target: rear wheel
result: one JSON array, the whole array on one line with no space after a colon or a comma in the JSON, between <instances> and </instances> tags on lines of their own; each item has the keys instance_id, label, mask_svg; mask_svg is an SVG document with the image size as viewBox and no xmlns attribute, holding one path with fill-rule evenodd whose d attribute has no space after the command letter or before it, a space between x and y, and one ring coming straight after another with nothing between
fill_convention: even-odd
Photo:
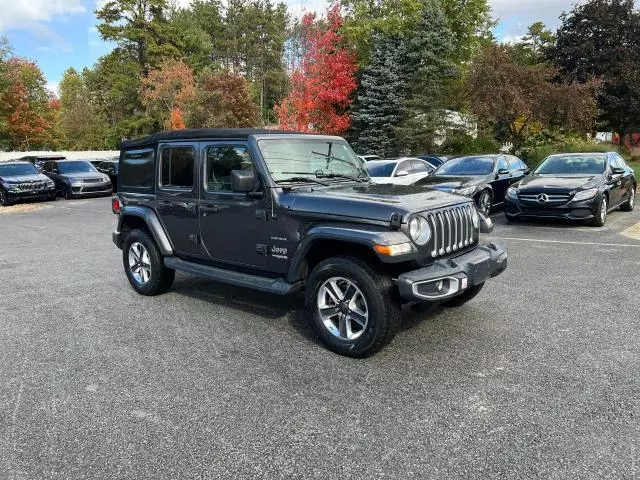
<instances>
[{"instance_id":1,"label":"rear wheel","mask_svg":"<svg viewBox=\"0 0 640 480\"><path fill-rule=\"evenodd\" d=\"M315 330L327 348L339 354L356 358L371 355L390 342L396 333L400 318L400 306L393 293L393 283L388 275L375 272L366 264L355 258L349 257L333 257L319 263L312 271L309 277L307 292L307 305L312 315L312 322Z\"/></svg>"},{"instance_id":2,"label":"rear wheel","mask_svg":"<svg viewBox=\"0 0 640 480\"><path fill-rule=\"evenodd\" d=\"M599 205L593 220L592 221L592 225L597 227L601 227L605 225L607 217L608 203L608 199L606 195L602 195Z\"/></svg>"},{"instance_id":3,"label":"rear wheel","mask_svg":"<svg viewBox=\"0 0 640 480\"><path fill-rule=\"evenodd\" d=\"M477 200L478 211L487 217L490 215L492 204L492 200L493 200L491 192L487 190L483 190Z\"/></svg>"},{"instance_id":4,"label":"rear wheel","mask_svg":"<svg viewBox=\"0 0 640 480\"><path fill-rule=\"evenodd\" d=\"M142 295L152 296L164 293L170 289L174 281L175 271L166 267L161 254L154 240L146 231L137 229L130 232L126 237L123 246L123 263L126 274L133 288Z\"/></svg>"},{"instance_id":5,"label":"rear wheel","mask_svg":"<svg viewBox=\"0 0 640 480\"><path fill-rule=\"evenodd\" d=\"M68 200L73 198L71 190L71 187L64 187L62 191L62 196L66 199Z\"/></svg>"},{"instance_id":6,"label":"rear wheel","mask_svg":"<svg viewBox=\"0 0 640 480\"><path fill-rule=\"evenodd\" d=\"M635 205L636 191L636 186L632 184L629 194L629 200L621 206L621 210L626 212L630 212L634 210Z\"/></svg>"},{"instance_id":7,"label":"rear wheel","mask_svg":"<svg viewBox=\"0 0 640 480\"><path fill-rule=\"evenodd\" d=\"M468 289L463 293L443 303L445 307L459 307L465 304L474 298L480 293L484 286L484 282Z\"/></svg>"}]
</instances>

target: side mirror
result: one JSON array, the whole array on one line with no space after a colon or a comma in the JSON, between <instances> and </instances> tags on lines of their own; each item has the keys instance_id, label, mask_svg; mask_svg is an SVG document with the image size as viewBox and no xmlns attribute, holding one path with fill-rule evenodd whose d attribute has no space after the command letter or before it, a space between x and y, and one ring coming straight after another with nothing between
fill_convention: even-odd
<instances>
[{"instance_id":1,"label":"side mirror","mask_svg":"<svg viewBox=\"0 0 640 480\"><path fill-rule=\"evenodd\" d=\"M480 212L478 212L480 223L480 233L484 234L488 234L492 233L494 229L494 225L492 220L491 219Z\"/></svg>"},{"instance_id":2,"label":"side mirror","mask_svg":"<svg viewBox=\"0 0 640 480\"><path fill-rule=\"evenodd\" d=\"M613 167L612 166L611 171L614 175L621 174L622 174L625 172L625 168Z\"/></svg>"},{"instance_id":3,"label":"side mirror","mask_svg":"<svg viewBox=\"0 0 640 480\"><path fill-rule=\"evenodd\" d=\"M507 169L501 168L503 169L498 169L498 175L505 175L510 173L509 169Z\"/></svg>"},{"instance_id":4,"label":"side mirror","mask_svg":"<svg viewBox=\"0 0 640 480\"><path fill-rule=\"evenodd\" d=\"M238 193L248 193L253 191L256 189L257 185L255 174L253 170L233 170L231 173L231 183L232 191Z\"/></svg>"},{"instance_id":5,"label":"side mirror","mask_svg":"<svg viewBox=\"0 0 640 480\"><path fill-rule=\"evenodd\" d=\"M404 171L398 171L395 176L398 177L403 177L408 175L409 174L408 172L403 170Z\"/></svg>"}]
</instances>

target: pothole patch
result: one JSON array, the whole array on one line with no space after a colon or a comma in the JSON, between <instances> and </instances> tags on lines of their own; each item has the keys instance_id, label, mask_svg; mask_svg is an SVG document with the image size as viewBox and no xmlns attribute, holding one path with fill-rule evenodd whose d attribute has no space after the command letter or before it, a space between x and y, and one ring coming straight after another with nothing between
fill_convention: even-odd
<instances>
[{"instance_id":1,"label":"pothole patch","mask_svg":"<svg viewBox=\"0 0 640 480\"><path fill-rule=\"evenodd\" d=\"M634 225L621 232L622 235L636 240L640 240L640 223L638 223Z\"/></svg>"},{"instance_id":2,"label":"pothole patch","mask_svg":"<svg viewBox=\"0 0 640 480\"><path fill-rule=\"evenodd\" d=\"M19 204L7 206L4 207L0 206L0 214L25 213L39 210L43 208L42 204L33 203L35 204Z\"/></svg>"}]
</instances>

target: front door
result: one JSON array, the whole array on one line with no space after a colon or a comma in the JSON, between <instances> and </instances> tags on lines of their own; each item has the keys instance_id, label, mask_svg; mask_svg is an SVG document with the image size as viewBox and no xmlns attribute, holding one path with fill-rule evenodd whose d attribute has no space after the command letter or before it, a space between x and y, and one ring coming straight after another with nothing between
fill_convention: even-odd
<instances>
[{"instance_id":1,"label":"front door","mask_svg":"<svg viewBox=\"0 0 640 480\"><path fill-rule=\"evenodd\" d=\"M494 192L494 204L499 204L504 202L505 194L510 185L511 175L505 155L502 155L498 157L495 173L495 180L492 184Z\"/></svg>"},{"instance_id":2,"label":"front door","mask_svg":"<svg viewBox=\"0 0 640 480\"><path fill-rule=\"evenodd\" d=\"M242 193L233 191L231 181L231 172L235 170L255 170L253 160L246 142L238 141L202 143L204 162L204 175L199 212L200 232L204 248L211 259L215 261L247 266L262 267L267 266L267 210L266 197L258 193Z\"/></svg>"},{"instance_id":3,"label":"front door","mask_svg":"<svg viewBox=\"0 0 640 480\"><path fill-rule=\"evenodd\" d=\"M177 253L186 256L197 255L200 251L198 237L197 204L197 173L198 143L167 143L158 145L158 180L156 196L156 209L159 217L170 238Z\"/></svg>"}]
</instances>

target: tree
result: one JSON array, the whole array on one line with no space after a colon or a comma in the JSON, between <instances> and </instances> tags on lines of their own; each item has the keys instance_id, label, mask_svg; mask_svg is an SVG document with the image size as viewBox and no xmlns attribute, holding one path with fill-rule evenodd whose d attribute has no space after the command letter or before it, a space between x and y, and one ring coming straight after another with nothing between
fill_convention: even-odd
<instances>
[{"instance_id":1,"label":"tree","mask_svg":"<svg viewBox=\"0 0 640 480\"><path fill-rule=\"evenodd\" d=\"M102 39L116 42L121 49L131 54L136 60L142 72L146 72L149 67L155 67L165 59L178 57L181 53L177 35L167 18L170 7L169 0L108 0L96 14L97 19L102 22L97 27Z\"/></svg>"},{"instance_id":2,"label":"tree","mask_svg":"<svg viewBox=\"0 0 640 480\"><path fill-rule=\"evenodd\" d=\"M71 150L88 150L106 148L108 136L105 119L98 113L95 102L83 76L71 67L64 73L59 86L60 100L59 131L64 147Z\"/></svg>"},{"instance_id":3,"label":"tree","mask_svg":"<svg viewBox=\"0 0 640 480\"><path fill-rule=\"evenodd\" d=\"M13 57L6 61L8 85L0 100L2 107L2 112L6 119L6 129L10 142L10 147L23 150L46 145L48 139L47 134L53 125L55 105L51 94L47 89L44 76L38 66L33 62Z\"/></svg>"},{"instance_id":4,"label":"tree","mask_svg":"<svg viewBox=\"0 0 640 480\"><path fill-rule=\"evenodd\" d=\"M259 110L252 100L249 83L242 77L229 72L217 73L205 70L198 79L195 97L189 112L187 122L191 128L234 128L255 127L260 123Z\"/></svg>"},{"instance_id":5,"label":"tree","mask_svg":"<svg viewBox=\"0 0 640 480\"><path fill-rule=\"evenodd\" d=\"M452 53L455 63L467 62L479 48L482 42L491 36L491 29L496 25L491 15L491 10L487 0L439 0L440 5L450 34L450 40L453 44Z\"/></svg>"},{"instance_id":6,"label":"tree","mask_svg":"<svg viewBox=\"0 0 640 480\"><path fill-rule=\"evenodd\" d=\"M141 98L143 103L147 108L152 118L167 128L176 122L177 117L184 108L193 98L195 94L195 82L192 69L181 60L167 60L159 68L150 71L148 76L141 82Z\"/></svg>"},{"instance_id":7,"label":"tree","mask_svg":"<svg viewBox=\"0 0 640 480\"><path fill-rule=\"evenodd\" d=\"M601 119L605 125L623 134L640 126L640 122L637 118L637 107L640 97L640 85L637 81L637 72L640 67L640 13L635 9L633 0L591 0L585 3L577 5L571 12L563 14L562 21L557 33L557 42L550 56L554 63L559 69L565 82L587 83L596 78L604 82L598 101L599 106L602 112Z\"/></svg>"},{"instance_id":8,"label":"tree","mask_svg":"<svg viewBox=\"0 0 640 480\"><path fill-rule=\"evenodd\" d=\"M0 99L4 97L7 93L10 85L8 60L13 54L12 48L6 37L2 36L0 39ZM7 113L4 105L0 104L0 149L11 142L8 130L7 117Z\"/></svg>"},{"instance_id":9,"label":"tree","mask_svg":"<svg viewBox=\"0 0 640 480\"><path fill-rule=\"evenodd\" d=\"M342 45L343 38L339 31L343 23L338 4L327 11L326 21L318 20L314 14L306 14L303 21L307 27L305 40L309 50L304 54L300 68L291 75L292 90L277 108L280 126L287 130L308 131L332 134L343 134L350 128L351 118L347 111L352 102L351 96L357 85L355 78L357 68L354 55Z\"/></svg>"},{"instance_id":10,"label":"tree","mask_svg":"<svg viewBox=\"0 0 640 480\"><path fill-rule=\"evenodd\" d=\"M551 126L558 127L573 131L588 132L593 128L596 112L595 94L599 84L593 82L583 85L554 83L558 73L554 68L544 65L522 65L513 60L506 47L495 45L488 48L475 58L471 66L467 87L467 92L473 113L488 126L498 132L504 131L501 140L512 142L516 147L526 139L530 128L534 127Z\"/></svg>"},{"instance_id":11,"label":"tree","mask_svg":"<svg viewBox=\"0 0 640 480\"><path fill-rule=\"evenodd\" d=\"M525 34L521 41L512 46L512 56L520 63L524 65L533 65L545 62L554 46L556 38L554 34L541 22L536 22L528 27L526 36Z\"/></svg>"}]
</instances>

